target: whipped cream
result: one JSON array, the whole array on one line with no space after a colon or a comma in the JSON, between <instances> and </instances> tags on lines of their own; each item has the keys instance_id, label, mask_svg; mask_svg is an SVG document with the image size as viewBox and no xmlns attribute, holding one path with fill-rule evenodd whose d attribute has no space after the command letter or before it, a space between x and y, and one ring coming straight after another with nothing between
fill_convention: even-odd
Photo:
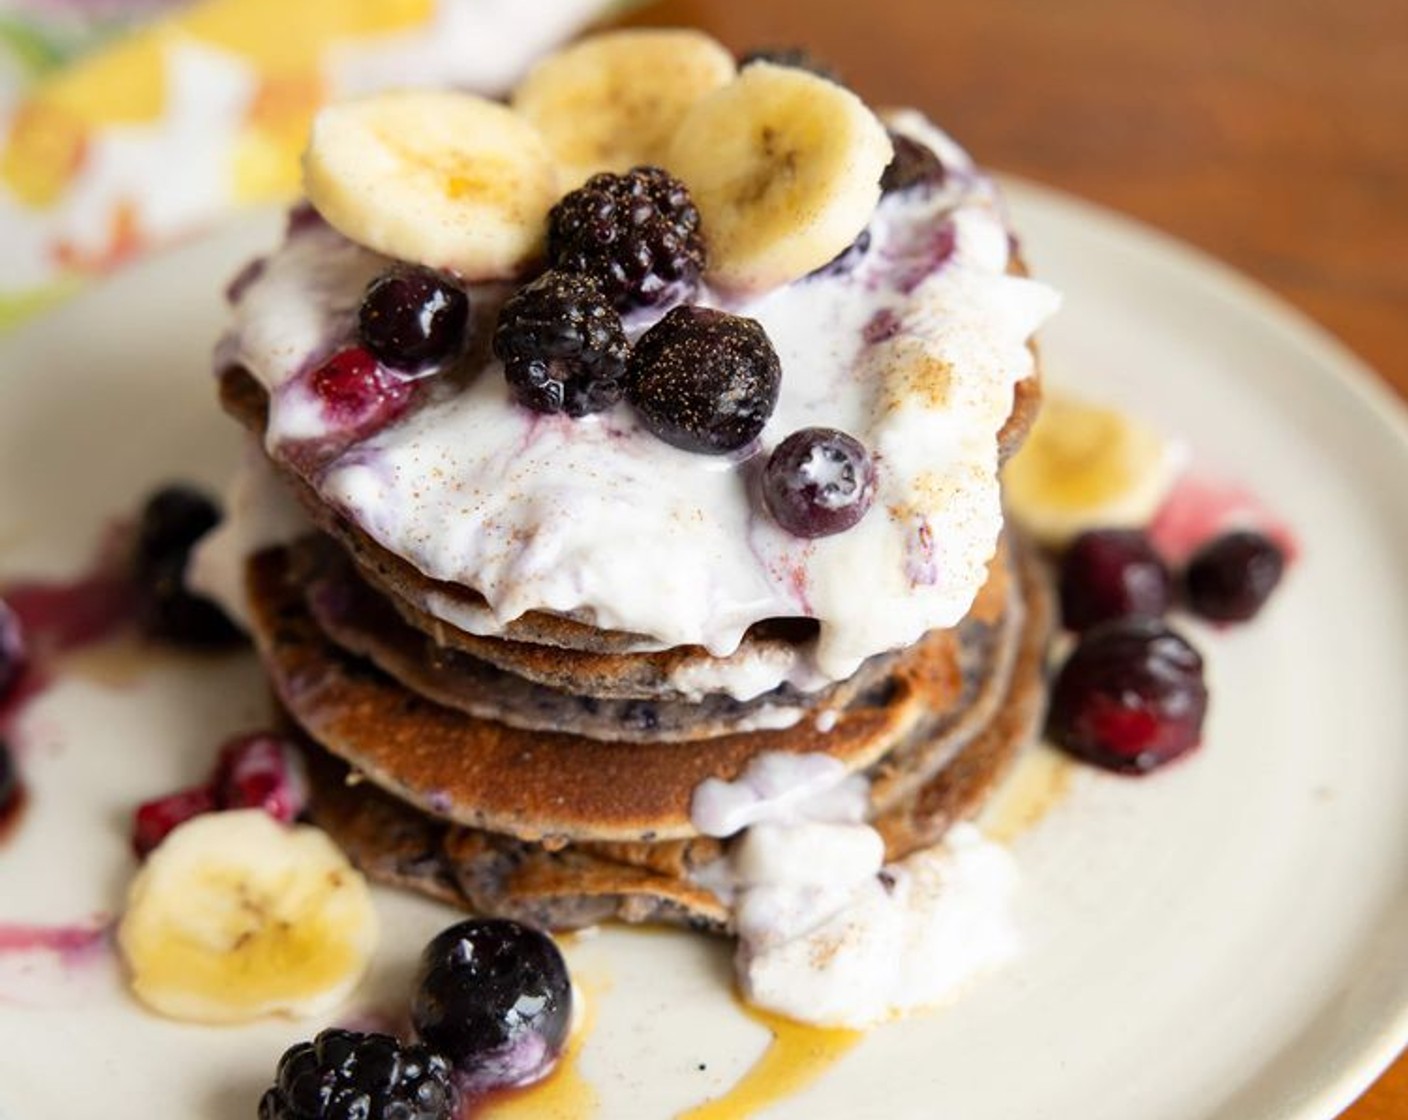
<instances>
[{"instance_id":1,"label":"whipped cream","mask_svg":"<svg viewBox=\"0 0 1408 1120\"><path fill-rule=\"evenodd\" d=\"M695 826L710 836L736 836L724 860L700 871L698 880L730 905L739 942L735 961L740 987L750 1003L798 1020L826 1026L860 1028L953 999L972 979L1015 958L1021 947L1013 910L1018 878L1011 854L966 822L953 826L940 844L892 864L884 864L884 842L876 830L863 823L868 794L866 783L829 757L771 754L759 757L734 783L711 779L697 788L691 809Z\"/></svg>"},{"instance_id":2,"label":"whipped cream","mask_svg":"<svg viewBox=\"0 0 1408 1120\"><path fill-rule=\"evenodd\" d=\"M766 618L801 616L819 619L820 636L801 664L754 664L718 670L722 688L754 695L789 680L814 688L850 675L868 656L910 644L930 629L957 624L983 582L1001 525L997 435L1011 410L1013 386L1033 370L1028 338L1056 307L1058 297L1042 284L1009 274L1010 242L995 190L951 141L911 113L894 122L940 152L950 172L944 188L885 196L869 228L871 246L851 271L814 275L741 304L702 291L699 301L760 320L780 357L783 374L780 402L752 456L695 455L665 444L640 426L627 404L582 420L538 414L511 402L499 364L490 359L466 388L431 378L419 408L307 473L321 495L387 548L432 578L474 588L487 600L489 614L474 619L476 633L488 633L532 609L564 613L665 646L702 645L720 659L734 652L748 627ZM306 383L308 371L351 337L351 320L367 282L389 262L317 226L293 236L242 294L220 359L245 365L270 393L269 451L297 462L299 444L334 434ZM869 514L850 531L813 541L792 537L760 511L754 488L767 452L794 430L813 424L841 428L865 443L878 463L877 499ZM471 288L471 302L490 309L506 295L502 284ZM441 597L425 606L452 624L462 621ZM626 326L637 337L651 320L637 314ZM684 686L687 693L715 685L708 680Z\"/></svg>"}]
</instances>

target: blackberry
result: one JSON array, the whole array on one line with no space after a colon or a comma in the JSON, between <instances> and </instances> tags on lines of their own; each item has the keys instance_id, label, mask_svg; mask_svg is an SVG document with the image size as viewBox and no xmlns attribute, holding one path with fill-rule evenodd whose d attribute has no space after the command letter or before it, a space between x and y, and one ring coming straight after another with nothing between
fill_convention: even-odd
<instances>
[{"instance_id":1,"label":"blackberry","mask_svg":"<svg viewBox=\"0 0 1408 1120\"><path fill-rule=\"evenodd\" d=\"M803 70L837 84L843 84L837 72L804 48L794 46L788 47L762 48L748 51L739 58L739 69L756 62L764 62L780 66Z\"/></svg>"},{"instance_id":2,"label":"blackberry","mask_svg":"<svg viewBox=\"0 0 1408 1120\"><path fill-rule=\"evenodd\" d=\"M881 176L881 191L887 194L901 192L918 187L937 187L942 185L946 178L946 169L935 152L921 143L901 133L890 131L894 154Z\"/></svg>"},{"instance_id":3,"label":"blackberry","mask_svg":"<svg viewBox=\"0 0 1408 1120\"><path fill-rule=\"evenodd\" d=\"M493 352L502 362L514 396L520 403L539 412L565 412L574 418L608 408L621 398L623 377L630 349L618 315L590 278L551 270L507 299L500 312L493 342Z\"/></svg>"},{"instance_id":4,"label":"blackberry","mask_svg":"<svg viewBox=\"0 0 1408 1120\"><path fill-rule=\"evenodd\" d=\"M691 294L705 265L705 246L699 231L700 217L685 185L658 167L638 167L625 174L600 173L559 201L550 211L547 246L551 267L593 278L606 298L618 309L656 305Z\"/></svg>"},{"instance_id":5,"label":"blackberry","mask_svg":"<svg viewBox=\"0 0 1408 1120\"><path fill-rule=\"evenodd\" d=\"M452 1120L456 1096L450 1082L450 1070L445 1060L422 1045L404 1046L391 1036L328 1028L310 1042L294 1044L279 1061L275 1085L265 1092L259 1105L258 1120Z\"/></svg>"},{"instance_id":6,"label":"blackberry","mask_svg":"<svg viewBox=\"0 0 1408 1120\"><path fill-rule=\"evenodd\" d=\"M647 428L663 440L685 450L709 454L729 452L745 446L759 435L777 404L781 377L780 361L762 326L754 320L694 305L674 308L640 338L631 357L626 394Z\"/></svg>"}]
</instances>

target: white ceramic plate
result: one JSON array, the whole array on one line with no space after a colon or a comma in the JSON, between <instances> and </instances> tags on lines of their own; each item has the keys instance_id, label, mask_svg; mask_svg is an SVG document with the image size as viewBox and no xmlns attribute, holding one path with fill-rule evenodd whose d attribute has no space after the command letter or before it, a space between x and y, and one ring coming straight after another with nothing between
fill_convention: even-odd
<instances>
[{"instance_id":1,"label":"white ceramic plate","mask_svg":"<svg viewBox=\"0 0 1408 1120\"><path fill-rule=\"evenodd\" d=\"M1213 673L1214 700L1205 749L1191 761L1143 781L1081 771L1065 800L1018 841L1027 952L1019 965L977 984L956 1007L875 1031L813 1086L776 1109L776 1116L1066 1120L1323 1120L1343 1108L1408 1040L1408 514L1401 484L1408 471L1408 429L1392 401L1345 351L1243 280L1143 228L1034 188L1016 186L1011 196L1033 269L1067 292L1067 307L1043 340L1052 379L1130 406L1189 441L1201 464L1245 481L1288 518L1303 541L1305 555L1264 617L1247 630L1199 636ZM105 521L165 477L219 483L233 462L238 439L214 406L206 356L222 315L218 289L237 264L273 237L271 221L252 222L136 267L0 344L0 573L77 571ZM0 857L0 921L68 922L117 907L131 868L124 837L132 805L200 774L220 733L261 719L261 688L246 658L208 663L169 658L141 661L126 681L90 672L70 679L28 713L24 762L34 796L31 816ZM28 975L0 960L0 1117L23 1120L60 1116L249 1118L282 1048L321 1025L277 1022L236 1029L183 1028L139 1011L101 964ZM663 1118L728 1088L761 1051L768 1035L731 1003L725 950L696 937L608 930L569 949L595 1010L580 1064L585 1094L561 1115ZM426 938L451 917L439 907L384 893L385 946L355 1010L394 1010L404 1004L411 962Z\"/></svg>"}]
</instances>

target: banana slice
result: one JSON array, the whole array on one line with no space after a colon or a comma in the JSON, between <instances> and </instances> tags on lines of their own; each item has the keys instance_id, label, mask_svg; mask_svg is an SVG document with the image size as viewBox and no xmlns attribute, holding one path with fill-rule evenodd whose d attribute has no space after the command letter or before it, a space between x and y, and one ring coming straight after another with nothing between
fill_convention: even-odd
<instances>
[{"instance_id":1,"label":"banana slice","mask_svg":"<svg viewBox=\"0 0 1408 1120\"><path fill-rule=\"evenodd\" d=\"M869 221L880 196L880 178L893 152L886 130L871 110L848 89L804 71L760 62L747 66L732 83L699 102L683 120L670 148L665 166L685 181L699 209L708 246L711 284L738 292L758 292L793 281L829 262L854 241Z\"/></svg>"},{"instance_id":2,"label":"banana slice","mask_svg":"<svg viewBox=\"0 0 1408 1120\"><path fill-rule=\"evenodd\" d=\"M543 133L559 165L564 189L572 189L599 171L624 172L636 166L662 163L671 137L687 111L705 95L730 82L736 71L733 55L713 39L695 30L621 30L590 37L545 58L531 71L512 95L512 106Z\"/></svg>"},{"instance_id":3,"label":"banana slice","mask_svg":"<svg viewBox=\"0 0 1408 1120\"><path fill-rule=\"evenodd\" d=\"M1185 459L1183 448L1126 413L1070 397L1048 393L1026 442L1004 469L1005 494L1010 514L1042 544L1059 548L1084 531L1097 528L1146 526L1168 493Z\"/></svg>"},{"instance_id":4,"label":"banana slice","mask_svg":"<svg viewBox=\"0 0 1408 1120\"><path fill-rule=\"evenodd\" d=\"M395 91L339 103L317 114L303 161L304 189L317 211L346 237L389 256L455 272L470 281L515 276L542 252L547 212L558 197L556 170L544 141L533 126L504 106L466 93L447 91Z\"/></svg>"},{"instance_id":5,"label":"banana slice","mask_svg":"<svg viewBox=\"0 0 1408 1120\"><path fill-rule=\"evenodd\" d=\"M362 976L377 939L377 921L366 882L324 833L310 826L284 826L259 809L206 814L181 825L153 852L130 886L127 908L118 930L118 943L128 965L135 994L155 1011L176 1019L208 1023L238 1022L273 1013L310 1015L328 1012L346 997Z\"/></svg>"}]
</instances>

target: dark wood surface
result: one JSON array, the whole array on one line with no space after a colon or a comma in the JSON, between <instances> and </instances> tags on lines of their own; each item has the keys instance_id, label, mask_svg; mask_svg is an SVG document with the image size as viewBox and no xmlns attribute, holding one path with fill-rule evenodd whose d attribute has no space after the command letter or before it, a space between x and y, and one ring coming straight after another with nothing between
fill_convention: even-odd
<instances>
[{"instance_id":1,"label":"dark wood surface","mask_svg":"<svg viewBox=\"0 0 1408 1120\"><path fill-rule=\"evenodd\" d=\"M923 0L659 0L631 18L634 23L699 25L735 48L806 43L871 102L922 106L990 167L1026 176L1129 213L1201 247L1269 286L1337 335L1408 398L1408 3L1398 0L995 0L969 4Z\"/></svg>"},{"instance_id":2,"label":"dark wood surface","mask_svg":"<svg viewBox=\"0 0 1408 1120\"><path fill-rule=\"evenodd\" d=\"M988 166L1030 177L1138 217L1212 253L1265 284L1330 330L1408 399L1408 2L1401 0L994 0L966 4L919 0L661 0L631 17L631 23L700 26L734 48L806 44L872 103L913 104L927 110ZM1408 1120L1408 1061L1405 1056L1345 1115L1346 1120Z\"/></svg>"}]
</instances>

